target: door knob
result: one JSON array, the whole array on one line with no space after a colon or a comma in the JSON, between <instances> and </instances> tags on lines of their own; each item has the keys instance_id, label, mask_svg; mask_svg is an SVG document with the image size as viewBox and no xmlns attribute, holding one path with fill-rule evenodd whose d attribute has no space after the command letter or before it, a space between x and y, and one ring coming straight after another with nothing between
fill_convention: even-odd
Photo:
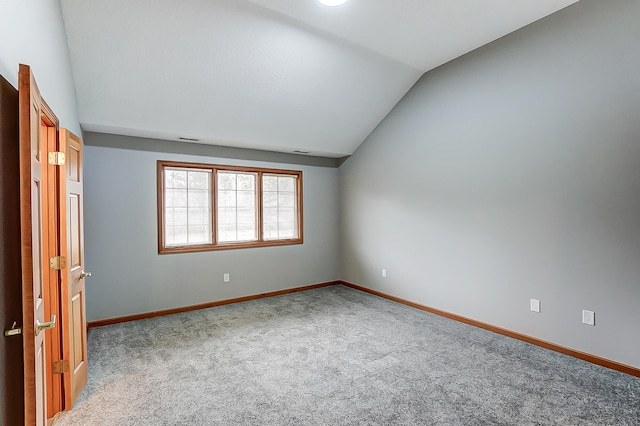
<instances>
[{"instance_id":1,"label":"door knob","mask_svg":"<svg viewBox=\"0 0 640 426\"><path fill-rule=\"evenodd\" d=\"M85 279L83 278L88 277L92 276L92 273L90 272L86 272L83 270L82 270L80 275L80 279Z\"/></svg>"},{"instance_id":2,"label":"door knob","mask_svg":"<svg viewBox=\"0 0 640 426\"><path fill-rule=\"evenodd\" d=\"M51 322L41 323L37 320L36 319L36 323L35 332L36 336L43 330L55 328L56 324L56 315L52 315L51 318Z\"/></svg>"}]
</instances>

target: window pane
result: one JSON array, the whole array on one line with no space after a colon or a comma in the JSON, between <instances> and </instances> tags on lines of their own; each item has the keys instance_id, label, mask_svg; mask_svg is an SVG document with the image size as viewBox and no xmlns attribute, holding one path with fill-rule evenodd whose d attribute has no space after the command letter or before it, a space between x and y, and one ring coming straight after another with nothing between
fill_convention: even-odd
<instances>
[{"instance_id":1,"label":"window pane","mask_svg":"<svg viewBox=\"0 0 640 426\"><path fill-rule=\"evenodd\" d=\"M186 208L174 208L174 225L186 226L188 223L188 209Z\"/></svg>"},{"instance_id":2,"label":"window pane","mask_svg":"<svg viewBox=\"0 0 640 426\"><path fill-rule=\"evenodd\" d=\"M174 190L172 189L165 189L164 197L165 207L173 207L174 205Z\"/></svg>"},{"instance_id":3,"label":"window pane","mask_svg":"<svg viewBox=\"0 0 640 426\"><path fill-rule=\"evenodd\" d=\"M235 224L233 225L218 225L218 238L219 242L232 242L237 240L236 228Z\"/></svg>"},{"instance_id":4,"label":"window pane","mask_svg":"<svg viewBox=\"0 0 640 426\"><path fill-rule=\"evenodd\" d=\"M265 223L263 228L264 236L265 239L277 239L278 237L278 225L275 223Z\"/></svg>"},{"instance_id":5,"label":"window pane","mask_svg":"<svg viewBox=\"0 0 640 426\"><path fill-rule=\"evenodd\" d=\"M237 191L237 197L236 202L238 208L248 208L255 209L256 196L255 191Z\"/></svg>"},{"instance_id":6,"label":"window pane","mask_svg":"<svg viewBox=\"0 0 640 426\"><path fill-rule=\"evenodd\" d=\"M255 191L255 184L256 176L252 174L237 174L237 190L246 190Z\"/></svg>"},{"instance_id":7,"label":"window pane","mask_svg":"<svg viewBox=\"0 0 640 426\"><path fill-rule=\"evenodd\" d=\"M232 191L220 190L218 193L218 203L219 207L236 207L236 191Z\"/></svg>"},{"instance_id":8,"label":"window pane","mask_svg":"<svg viewBox=\"0 0 640 426\"><path fill-rule=\"evenodd\" d=\"M298 237L297 204L297 176L285 175L267 175L266 173L263 177L263 238L267 240L290 239Z\"/></svg>"},{"instance_id":9,"label":"window pane","mask_svg":"<svg viewBox=\"0 0 640 426\"><path fill-rule=\"evenodd\" d=\"M278 236L281 238L294 238L295 236L294 228L292 223L279 223L278 226Z\"/></svg>"},{"instance_id":10,"label":"window pane","mask_svg":"<svg viewBox=\"0 0 640 426\"><path fill-rule=\"evenodd\" d=\"M289 207L293 208L295 205L295 200L294 193L290 192L285 192L283 193L279 193L278 196L278 206L281 207Z\"/></svg>"},{"instance_id":11,"label":"window pane","mask_svg":"<svg viewBox=\"0 0 640 426\"><path fill-rule=\"evenodd\" d=\"M164 237L165 237L165 241L173 241L175 240L174 233L174 227L172 226L168 226L165 228L165 232Z\"/></svg>"},{"instance_id":12,"label":"window pane","mask_svg":"<svg viewBox=\"0 0 640 426\"><path fill-rule=\"evenodd\" d=\"M277 207L278 205L278 196L277 192L265 192L267 191L263 192L263 204L265 208L272 207Z\"/></svg>"},{"instance_id":13,"label":"window pane","mask_svg":"<svg viewBox=\"0 0 640 426\"><path fill-rule=\"evenodd\" d=\"M218 190L236 190L236 177L235 173L228 173L218 172Z\"/></svg>"},{"instance_id":14,"label":"window pane","mask_svg":"<svg viewBox=\"0 0 640 426\"><path fill-rule=\"evenodd\" d=\"M187 207L188 205L188 190L186 189L174 189L173 192L173 205L177 207Z\"/></svg>"},{"instance_id":15,"label":"window pane","mask_svg":"<svg viewBox=\"0 0 640 426\"><path fill-rule=\"evenodd\" d=\"M255 210L251 209L238 209L237 212L237 223L250 224L254 224L255 222Z\"/></svg>"},{"instance_id":16,"label":"window pane","mask_svg":"<svg viewBox=\"0 0 640 426\"><path fill-rule=\"evenodd\" d=\"M254 224L238 224L237 237L238 241L251 241L256 239L255 234L256 236L256 229Z\"/></svg>"},{"instance_id":17,"label":"window pane","mask_svg":"<svg viewBox=\"0 0 640 426\"><path fill-rule=\"evenodd\" d=\"M257 174L250 173L218 171L218 241L226 243L230 242L251 241L257 240L257 211L256 207L257 199Z\"/></svg>"},{"instance_id":18,"label":"window pane","mask_svg":"<svg viewBox=\"0 0 640 426\"><path fill-rule=\"evenodd\" d=\"M267 174L263 175L263 190L266 191L277 191L277 177L272 175L265 175Z\"/></svg>"},{"instance_id":19,"label":"window pane","mask_svg":"<svg viewBox=\"0 0 640 426\"><path fill-rule=\"evenodd\" d=\"M278 209L276 208L264 208L263 213L263 221L265 225L273 223L273 224L277 224L278 220Z\"/></svg>"},{"instance_id":20,"label":"window pane","mask_svg":"<svg viewBox=\"0 0 640 426\"><path fill-rule=\"evenodd\" d=\"M201 244L209 242L209 226L199 225L190 225L188 228L188 242L191 244Z\"/></svg>"},{"instance_id":21,"label":"window pane","mask_svg":"<svg viewBox=\"0 0 640 426\"><path fill-rule=\"evenodd\" d=\"M236 209L219 208L218 211L218 217L217 217L219 225L232 225L236 223Z\"/></svg>"},{"instance_id":22,"label":"window pane","mask_svg":"<svg viewBox=\"0 0 640 426\"><path fill-rule=\"evenodd\" d=\"M193 208L188 210L188 222L189 226L202 225L209 225L209 210L202 208Z\"/></svg>"},{"instance_id":23,"label":"window pane","mask_svg":"<svg viewBox=\"0 0 640 426\"><path fill-rule=\"evenodd\" d=\"M292 208L279 208L278 211L278 223L289 223L293 224L294 220L294 209Z\"/></svg>"},{"instance_id":24,"label":"window pane","mask_svg":"<svg viewBox=\"0 0 640 426\"><path fill-rule=\"evenodd\" d=\"M209 201L210 195L209 191L205 190L196 189L194 190L189 190L188 195L188 203L189 207L209 207Z\"/></svg>"},{"instance_id":25,"label":"window pane","mask_svg":"<svg viewBox=\"0 0 640 426\"><path fill-rule=\"evenodd\" d=\"M165 219L165 223L167 226L171 226L174 225L174 218L173 220L174 214L174 209L172 208L166 208L164 217Z\"/></svg>"},{"instance_id":26,"label":"window pane","mask_svg":"<svg viewBox=\"0 0 640 426\"><path fill-rule=\"evenodd\" d=\"M278 191L286 191L293 192L295 189L295 182L296 178L294 177L285 177L279 176L278 179Z\"/></svg>"},{"instance_id":27,"label":"window pane","mask_svg":"<svg viewBox=\"0 0 640 426\"><path fill-rule=\"evenodd\" d=\"M165 191L164 195L165 207L164 225L165 229L165 247L196 244L212 244L211 223L212 225L210 188L211 182L211 172L206 170L171 168L166 168L164 173L165 179Z\"/></svg>"},{"instance_id":28,"label":"window pane","mask_svg":"<svg viewBox=\"0 0 640 426\"><path fill-rule=\"evenodd\" d=\"M176 169L165 169L165 187L174 189L177 188L187 188L187 171Z\"/></svg>"},{"instance_id":29,"label":"window pane","mask_svg":"<svg viewBox=\"0 0 640 426\"><path fill-rule=\"evenodd\" d=\"M188 189L199 189L209 191L209 178L210 172L204 173L199 171L195 172L193 171L188 171Z\"/></svg>"},{"instance_id":30,"label":"window pane","mask_svg":"<svg viewBox=\"0 0 640 426\"><path fill-rule=\"evenodd\" d=\"M174 245L185 244L186 244L188 240L187 235L187 226L175 226L173 227L174 233Z\"/></svg>"}]
</instances>

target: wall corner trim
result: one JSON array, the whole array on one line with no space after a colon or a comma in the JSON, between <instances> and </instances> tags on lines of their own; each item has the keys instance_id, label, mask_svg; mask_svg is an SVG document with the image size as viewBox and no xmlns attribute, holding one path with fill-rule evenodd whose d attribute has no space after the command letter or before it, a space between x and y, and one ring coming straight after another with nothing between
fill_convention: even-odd
<instances>
[{"instance_id":1,"label":"wall corner trim","mask_svg":"<svg viewBox=\"0 0 640 426\"><path fill-rule=\"evenodd\" d=\"M483 329L528 343L594 364L624 373L640 378L640 368L634 367L597 356L562 346L540 339L510 330L462 316L430 307L413 302L372 289L348 282L342 280L341 284L347 287L374 295L402 304L424 311Z\"/></svg>"}]
</instances>

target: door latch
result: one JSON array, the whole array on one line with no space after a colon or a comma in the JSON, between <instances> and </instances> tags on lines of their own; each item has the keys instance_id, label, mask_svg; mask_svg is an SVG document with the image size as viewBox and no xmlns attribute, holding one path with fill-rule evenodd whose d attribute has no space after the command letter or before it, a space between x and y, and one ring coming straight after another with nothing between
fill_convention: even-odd
<instances>
[{"instance_id":1,"label":"door latch","mask_svg":"<svg viewBox=\"0 0 640 426\"><path fill-rule=\"evenodd\" d=\"M16 322L14 321L12 326L10 330L6 330L4 334L4 335L8 337L9 336L19 335L22 334L22 328L20 327L16 328Z\"/></svg>"}]
</instances>

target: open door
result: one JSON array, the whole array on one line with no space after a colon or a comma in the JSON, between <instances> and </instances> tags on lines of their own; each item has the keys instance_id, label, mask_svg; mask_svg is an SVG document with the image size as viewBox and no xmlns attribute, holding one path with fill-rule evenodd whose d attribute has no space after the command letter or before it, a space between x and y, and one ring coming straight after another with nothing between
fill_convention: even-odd
<instances>
[{"instance_id":1,"label":"open door","mask_svg":"<svg viewBox=\"0 0 640 426\"><path fill-rule=\"evenodd\" d=\"M85 289L84 279L91 274L84 271L84 232L83 223L82 140L77 136L66 129L61 129L60 138L60 151L65 152L65 163L61 170L64 174L61 184L61 191L65 196L60 205L61 217L66 217L66 221L61 231L62 235L66 235L66 246L62 251L62 255L67 257L67 274L63 276L62 297L67 299L62 302L62 314L64 318L63 337L64 359L69 360L70 368L64 375L65 410L70 410L87 383L87 351Z\"/></svg>"},{"instance_id":2,"label":"open door","mask_svg":"<svg viewBox=\"0 0 640 426\"><path fill-rule=\"evenodd\" d=\"M22 303L20 252L20 229L19 160L18 91L0 75L0 286L0 330L4 331L4 335L0 337L0 425L24 425L23 388L22 377L23 371L22 324Z\"/></svg>"},{"instance_id":3,"label":"open door","mask_svg":"<svg viewBox=\"0 0 640 426\"><path fill-rule=\"evenodd\" d=\"M46 143L41 140L42 135L48 134L47 128L57 129L57 119L42 99L30 68L21 64L19 70L19 122L20 202L23 334L24 384L25 426L45 426L47 422L47 377L48 359L45 335L45 330L54 328L56 324L56 315L52 314L50 318L45 318L45 313L51 310L49 293L52 285L57 286L59 278L58 270L63 266L58 253L52 253L49 239L51 234L51 221L49 205L50 186L47 169L48 159Z\"/></svg>"}]
</instances>

